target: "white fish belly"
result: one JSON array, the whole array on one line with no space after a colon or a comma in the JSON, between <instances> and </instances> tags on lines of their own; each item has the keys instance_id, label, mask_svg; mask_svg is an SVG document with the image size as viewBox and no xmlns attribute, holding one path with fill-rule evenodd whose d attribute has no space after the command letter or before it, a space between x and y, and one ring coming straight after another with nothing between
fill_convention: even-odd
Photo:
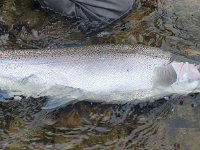
<instances>
[{"instance_id":1,"label":"white fish belly","mask_svg":"<svg viewBox=\"0 0 200 150\"><path fill-rule=\"evenodd\" d=\"M1 69L0 74L2 77L6 77L12 80L21 81L27 79L26 81L31 82L39 87L44 87L44 86L49 88L53 86L58 85L66 86L90 92L111 92L116 91L129 92L137 90L143 90L152 88L152 82L153 72L154 68L168 62L168 60L164 59L151 57L143 55L131 54L127 56L100 56L96 55L88 57L82 57L75 59L71 55L71 57L64 56L58 57L53 63L51 60L43 62L39 62L35 59L23 60L24 59L16 60L5 60L1 61L0 68ZM4 85L0 85L2 89ZM35 79L31 79L32 76Z\"/></svg>"}]
</instances>

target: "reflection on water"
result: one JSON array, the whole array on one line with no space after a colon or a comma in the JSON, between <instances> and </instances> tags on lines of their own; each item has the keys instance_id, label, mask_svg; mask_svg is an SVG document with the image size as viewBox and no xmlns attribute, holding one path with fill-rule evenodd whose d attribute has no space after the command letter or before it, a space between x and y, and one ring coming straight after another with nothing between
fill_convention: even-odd
<instances>
[{"instance_id":1,"label":"reflection on water","mask_svg":"<svg viewBox=\"0 0 200 150\"><path fill-rule=\"evenodd\" d=\"M92 103L85 101L72 104L58 110L47 112L41 109L46 102L47 98L29 99L22 98L22 101L11 100L9 103L0 103L0 149L104 149L164 149L168 150L173 149L191 149L198 150L200 146L199 142L200 136L200 103L198 94L194 94L187 97L164 99L151 103L143 103L136 106L130 103L120 105L116 105L97 103ZM73 45L85 45L103 43L138 43L146 45L161 47L165 49L181 53L190 56L194 59L199 59L200 53L200 28L199 24L200 20L200 5L199 0L145 0L139 1L136 7L125 19L103 29L96 31L92 28L92 32L88 29L88 23L84 23L73 18L62 17L48 10L43 10L35 0L0 0L0 49L37 48L46 48L67 47ZM95 24L89 24L90 30Z\"/></svg>"},{"instance_id":2,"label":"reflection on water","mask_svg":"<svg viewBox=\"0 0 200 150\"><path fill-rule=\"evenodd\" d=\"M84 149L139 149L198 149L200 134L200 107L199 94L195 94L185 97L162 99L151 103L148 102L135 105L128 103L121 105L94 103L84 101L69 105L60 109L48 112L40 108L46 103L46 98L34 99L23 99L20 101L11 101L7 103L1 103L0 112L0 124L1 128L0 133L1 140L0 148L14 149Z\"/></svg>"}]
</instances>

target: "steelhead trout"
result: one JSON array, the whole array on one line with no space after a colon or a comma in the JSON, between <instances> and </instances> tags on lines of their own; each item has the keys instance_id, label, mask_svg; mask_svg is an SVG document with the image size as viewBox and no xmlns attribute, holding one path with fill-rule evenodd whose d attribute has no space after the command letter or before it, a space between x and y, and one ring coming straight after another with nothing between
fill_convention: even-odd
<instances>
[{"instance_id":1,"label":"steelhead trout","mask_svg":"<svg viewBox=\"0 0 200 150\"><path fill-rule=\"evenodd\" d=\"M96 45L92 46L86 46L61 49L39 50L10 50L0 51L0 92L2 101L11 97L21 96L22 95L28 97L38 97L47 96L50 100L44 108L48 109L57 107L75 100L97 100L107 102L126 102L128 101L139 102L143 100L152 100L163 97L170 94L187 94L193 92L199 92L199 84L200 74L197 66L187 60L176 61L176 55L157 48L147 47L139 45L134 46L130 45Z\"/></svg>"}]
</instances>

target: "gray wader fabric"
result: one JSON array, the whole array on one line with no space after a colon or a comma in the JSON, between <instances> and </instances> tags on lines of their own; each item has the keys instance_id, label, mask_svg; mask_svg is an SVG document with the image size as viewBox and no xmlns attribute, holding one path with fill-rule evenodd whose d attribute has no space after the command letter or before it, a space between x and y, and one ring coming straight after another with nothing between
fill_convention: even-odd
<instances>
[{"instance_id":1,"label":"gray wader fabric","mask_svg":"<svg viewBox=\"0 0 200 150\"><path fill-rule=\"evenodd\" d=\"M132 8L135 1L136 0L39 0L39 1L42 5L42 6L53 10L61 14L66 16L79 17L92 21L101 21L105 23L110 23L126 15Z\"/></svg>"}]
</instances>

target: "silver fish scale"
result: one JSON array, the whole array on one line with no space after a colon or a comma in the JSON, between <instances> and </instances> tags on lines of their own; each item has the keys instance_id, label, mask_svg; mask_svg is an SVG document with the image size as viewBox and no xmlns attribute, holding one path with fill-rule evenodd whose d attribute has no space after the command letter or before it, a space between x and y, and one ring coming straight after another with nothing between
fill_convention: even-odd
<instances>
[{"instance_id":1,"label":"silver fish scale","mask_svg":"<svg viewBox=\"0 0 200 150\"><path fill-rule=\"evenodd\" d=\"M27 57L44 57L42 58L49 57L54 57L68 55L95 55L100 54L98 55L105 54L110 54L115 55L124 54L136 54L136 53L154 57L157 57L169 59L171 57L169 52L165 52L160 49L152 47L150 47L139 45L119 45L111 44L109 45L95 45L89 46L75 47L60 49L44 49L36 50L38 49L20 50L8 50L0 51L0 58L20 59L22 56L22 58Z\"/></svg>"}]
</instances>

